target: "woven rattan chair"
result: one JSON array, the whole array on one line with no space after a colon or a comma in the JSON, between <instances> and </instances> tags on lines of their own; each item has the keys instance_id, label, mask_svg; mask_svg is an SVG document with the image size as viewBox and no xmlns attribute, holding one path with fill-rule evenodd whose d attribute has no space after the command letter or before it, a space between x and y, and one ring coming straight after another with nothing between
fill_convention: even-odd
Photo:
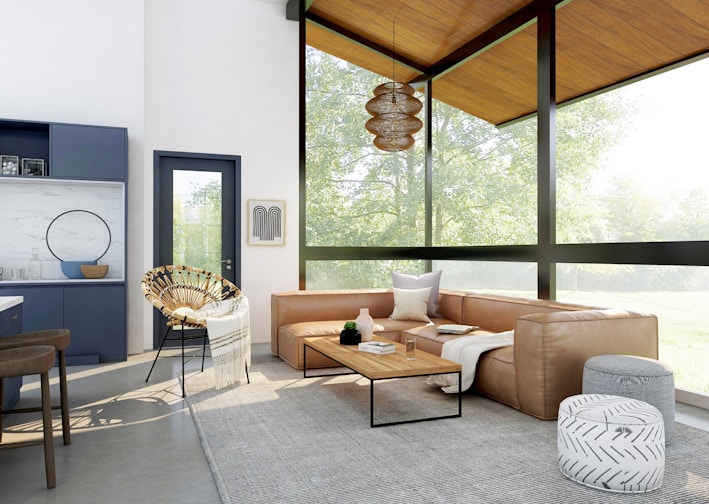
<instances>
[{"instance_id":1,"label":"woven rattan chair","mask_svg":"<svg viewBox=\"0 0 709 504\"><path fill-rule=\"evenodd\" d=\"M141 282L141 288L147 300L167 318L167 327L156 356L146 379L148 381L166 340L181 340L182 364L183 398L184 394L185 341L203 339L202 372L204 368L204 361L208 336L206 325L198 320L183 313L186 308L197 310L211 302L220 301L239 296L241 292L233 283L214 273L190 266L169 265L156 267L145 274ZM200 329L198 334L186 334L185 329ZM245 373L248 381L248 367ZM177 334L170 336L171 331Z\"/></svg>"}]
</instances>

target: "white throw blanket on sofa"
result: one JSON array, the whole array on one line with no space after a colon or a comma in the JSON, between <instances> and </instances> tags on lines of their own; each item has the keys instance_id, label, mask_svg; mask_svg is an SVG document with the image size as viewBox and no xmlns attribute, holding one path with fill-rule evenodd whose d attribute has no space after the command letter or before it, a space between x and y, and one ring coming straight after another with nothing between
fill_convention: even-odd
<instances>
[{"instance_id":1,"label":"white throw blanket on sofa","mask_svg":"<svg viewBox=\"0 0 709 504\"><path fill-rule=\"evenodd\" d=\"M461 390L465 391L470 388L474 380L477 365L480 355L486 351L514 344L514 330L500 333L484 335L474 335L457 338L444 343L441 354L442 358L462 364L461 381L462 379ZM441 387L445 393L458 393L458 374L451 374L434 375L427 378L427 383Z\"/></svg>"},{"instance_id":2,"label":"white throw blanket on sofa","mask_svg":"<svg viewBox=\"0 0 709 504\"><path fill-rule=\"evenodd\" d=\"M217 390L234 384L246 378L246 366L250 367L251 361L250 320L248 299L242 294L241 296L207 304L198 310L190 310L190 315L200 320L205 320L214 364Z\"/></svg>"}]
</instances>

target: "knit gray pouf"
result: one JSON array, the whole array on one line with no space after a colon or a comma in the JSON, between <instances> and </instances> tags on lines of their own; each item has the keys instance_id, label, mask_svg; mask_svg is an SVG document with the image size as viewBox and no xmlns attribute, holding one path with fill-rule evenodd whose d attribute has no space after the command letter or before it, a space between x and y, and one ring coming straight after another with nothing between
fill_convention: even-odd
<instances>
[{"instance_id":1,"label":"knit gray pouf","mask_svg":"<svg viewBox=\"0 0 709 504\"><path fill-rule=\"evenodd\" d=\"M675 404L675 393L673 371L668 365L657 360L634 356L622 355L600 355L588 359L584 364L582 393L587 394L608 394L636 399L650 404L658 409L663 415L665 431L665 442L669 444L674 434Z\"/></svg>"}]
</instances>

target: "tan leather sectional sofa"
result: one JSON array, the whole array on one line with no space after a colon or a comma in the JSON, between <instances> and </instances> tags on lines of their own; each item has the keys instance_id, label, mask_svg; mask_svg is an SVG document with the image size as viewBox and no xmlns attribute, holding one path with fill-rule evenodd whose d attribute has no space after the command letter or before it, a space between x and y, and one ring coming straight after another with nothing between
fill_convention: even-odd
<instances>
[{"instance_id":1,"label":"tan leather sectional sofa","mask_svg":"<svg viewBox=\"0 0 709 504\"><path fill-rule=\"evenodd\" d=\"M658 359L658 329L656 316L618 309L605 309L541 300L535 300L441 290L439 294L439 312L445 318L432 318L433 324L453 323L480 326L480 334L514 330L514 345L488 351L479 359L473 387L476 392L542 419L556 419L560 402L566 397L581 393L583 366L588 357L603 354L626 354ZM303 369L303 337L339 334L346 320L354 320L362 307L368 309L375 322L375 334L399 342L404 335L415 335L418 349L440 356L444 342L458 336L437 334L434 327L419 321L389 320L395 304L392 289L364 289L359 290L305 291L280 292L272 295L271 320L271 351L297 369ZM318 368L336 365L331 359L308 352L308 367Z\"/></svg>"}]
</instances>

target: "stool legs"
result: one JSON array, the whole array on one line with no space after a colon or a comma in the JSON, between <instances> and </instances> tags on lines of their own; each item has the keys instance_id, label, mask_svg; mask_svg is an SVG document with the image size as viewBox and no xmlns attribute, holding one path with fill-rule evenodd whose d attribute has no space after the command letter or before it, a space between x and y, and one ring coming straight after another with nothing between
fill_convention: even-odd
<instances>
[{"instance_id":1,"label":"stool legs","mask_svg":"<svg viewBox=\"0 0 709 504\"><path fill-rule=\"evenodd\" d=\"M7 348L0 350L0 377L22 377L32 375L39 375L40 379L41 403L39 407L10 410L14 412L27 411L42 411L42 439L38 439L37 436L27 440L8 443L0 445L0 450L18 448L41 444L44 449L44 457L47 489L56 488L56 473L53 430L52 406L50 392L49 374L54 365L56 357L56 347L51 345L27 345Z\"/></svg>"},{"instance_id":2,"label":"stool legs","mask_svg":"<svg viewBox=\"0 0 709 504\"><path fill-rule=\"evenodd\" d=\"M52 406L52 409L61 408L63 442L65 446L71 444L70 423L67 377L66 370L66 355L64 350L57 351L59 363L58 365L59 375L60 399L60 407ZM3 411L2 414L23 413L41 411L43 407L38 407L18 408L11 410ZM0 415L0 442L2 439L2 418ZM2 378L0 378L0 392L2 392ZM0 401L0 411L2 411L2 401Z\"/></svg>"},{"instance_id":3,"label":"stool legs","mask_svg":"<svg viewBox=\"0 0 709 504\"><path fill-rule=\"evenodd\" d=\"M42 443L44 448L45 468L47 488L51 489L56 487L56 480L55 461L53 433L52 407L51 403L49 379L49 371L40 374L41 396L41 408L34 408L29 411L34 411L41 409L42 414L43 432L43 439ZM20 441L8 445L4 445L0 448L6 448L28 446L39 444L37 441ZM0 403L0 420L2 419L2 403ZM0 438L2 434L2 425L0 421ZM0 386L4 380L0 377Z\"/></svg>"},{"instance_id":4,"label":"stool legs","mask_svg":"<svg viewBox=\"0 0 709 504\"><path fill-rule=\"evenodd\" d=\"M59 361L59 371L60 393L60 401L62 422L63 442L65 446L71 444L69 406L68 401L68 393L66 369L66 359L65 350L58 351Z\"/></svg>"},{"instance_id":5,"label":"stool legs","mask_svg":"<svg viewBox=\"0 0 709 504\"><path fill-rule=\"evenodd\" d=\"M48 372L43 372L41 376L42 411L43 425L44 449L45 457L45 465L47 488L51 489L56 487L55 463L53 438L52 411L50 396L49 379Z\"/></svg>"},{"instance_id":6,"label":"stool legs","mask_svg":"<svg viewBox=\"0 0 709 504\"><path fill-rule=\"evenodd\" d=\"M0 443L2 440L2 436L3 428L2 423L4 412L3 413L4 397L4 378L0 377Z\"/></svg>"}]
</instances>

